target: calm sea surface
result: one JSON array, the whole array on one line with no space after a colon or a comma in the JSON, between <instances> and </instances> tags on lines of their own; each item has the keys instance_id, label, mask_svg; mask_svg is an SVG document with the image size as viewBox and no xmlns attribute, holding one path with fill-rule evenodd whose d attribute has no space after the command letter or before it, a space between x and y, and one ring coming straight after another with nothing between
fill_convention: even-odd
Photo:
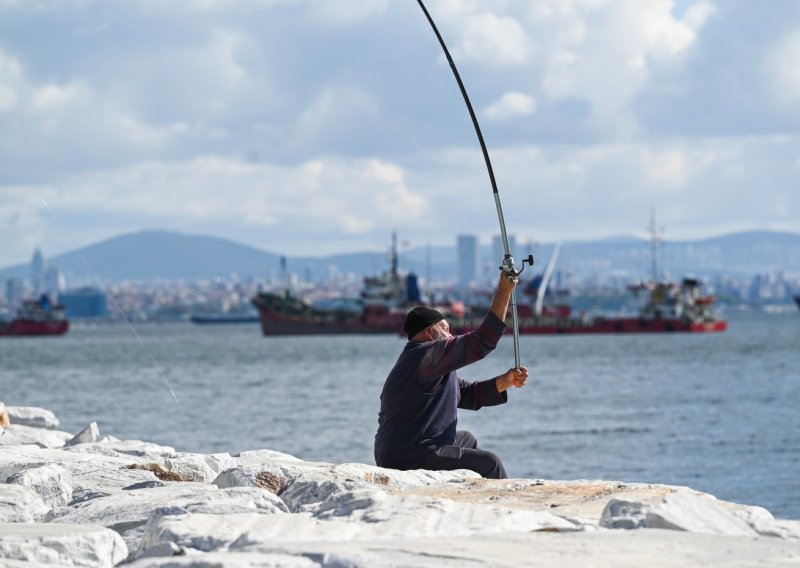
<instances>
[{"instance_id":1,"label":"calm sea surface","mask_svg":"<svg viewBox=\"0 0 800 568\"><path fill-rule=\"evenodd\" d=\"M558 479L606 479L688 485L728 500L764 506L779 517L800 519L800 313L779 314L731 314L729 331L721 334L669 334L521 337L522 362L532 371L528 386L512 392L507 405L470 412L461 410L459 426L475 432L482 446L502 456L510 476ZM76 326L61 338L4 338L0 340L0 399L11 405L41 406L53 410L62 421L62 429L75 432L96 419L102 434L153 441L185 451L232 452L258 448L278 449L307 460L373 463L372 448L382 383L405 342L394 336L263 338L257 325L199 326L188 324L139 324L135 328L156 361L155 365L127 325ZM513 344L508 335L488 358L461 371L465 379L493 377L513 365ZM180 402L180 409L167 386L167 381Z\"/></svg>"}]
</instances>

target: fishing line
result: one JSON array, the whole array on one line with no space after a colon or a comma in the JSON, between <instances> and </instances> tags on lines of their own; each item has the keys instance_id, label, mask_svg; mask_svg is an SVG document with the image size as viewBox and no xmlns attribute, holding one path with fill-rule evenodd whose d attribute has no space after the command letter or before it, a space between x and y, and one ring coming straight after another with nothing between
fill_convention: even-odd
<instances>
[{"instance_id":1,"label":"fishing line","mask_svg":"<svg viewBox=\"0 0 800 568\"><path fill-rule=\"evenodd\" d=\"M60 224L44 199L42 201L54 223L58 228L72 247L76 252L80 260L91 275L95 282L103 291L110 300L132 332L166 385L181 414L188 432L194 437L194 432L191 427L187 417L180 402L166 376L166 374L138 333L106 286L101 281L85 259L78 248L74 244L64 229Z\"/></svg>"},{"instance_id":2,"label":"fishing line","mask_svg":"<svg viewBox=\"0 0 800 568\"><path fill-rule=\"evenodd\" d=\"M510 250L504 217L501 205L498 188L486 145L474 110L460 75L447 47L444 40L422 0L417 0L419 5L437 38L447 60L459 88L473 124L482 152L490 180L500 228L504 253L500 268L509 279L518 278L524 269L526 262L533 266L534 260L532 254L522 261L520 270L517 270ZM520 369L519 322L518 317L516 289L512 289L510 301L510 309L512 317L515 368Z\"/></svg>"}]
</instances>

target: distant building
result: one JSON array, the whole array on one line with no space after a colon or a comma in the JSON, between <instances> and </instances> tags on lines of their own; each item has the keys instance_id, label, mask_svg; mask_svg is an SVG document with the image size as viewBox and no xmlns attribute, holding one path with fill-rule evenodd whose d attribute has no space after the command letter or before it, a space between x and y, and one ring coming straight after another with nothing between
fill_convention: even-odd
<instances>
[{"instance_id":1,"label":"distant building","mask_svg":"<svg viewBox=\"0 0 800 568\"><path fill-rule=\"evenodd\" d=\"M31 284L34 297L38 297L44 290L44 276L46 265L44 257L39 249L37 248L33 256L31 264Z\"/></svg>"},{"instance_id":2,"label":"distant building","mask_svg":"<svg viewBox=\"0 0 800 568\"><path fill-rule=\"evenodd\" d=\"M6 281L6 291L5 296L7 305L13 307L17 307L21 305L23 300L25 297L25 286L23 280L19 279L10 279Z\"/></svg>"},{"instance_id":3,"label":"distant building","mask_svg":"<svg viewBox=\"0 0 800 568\"><path fill-rule=\"evenodd\" d=\"M59 303L65 306L67 318L82 318L105 317L107 314L107 305L105 293L100 290L89 287L64 292L59 295Z\"/></svg>"},{"instance_id":4,"label":"distant building","mask_svg":"<svg viewBox=\"0 0 800 568\"><path fill-rule=\"evenodd\" d=\"M66 280L63 272L53 265L44 272L44 292L48 294L57 296L66 289Z\"/></svg>"},{"instance_id":5,"label":"distant building","mask_svg":"<svg viewBox=\"0 0 800 568\"><path fill-rule=\"evenodd\" d=\"M501 235L494 235L492 242L492 257L490 260L492 268L500 266L500 262L505 253ZM521 259L517 259L517 248L515 235L508 235L509 249L510 253L514 258L515 262L519 263ZM518 265L516 269L520 269Z\"/></svg>"},{"instance_id":6,"label":"distant building","mask_svg":"<svg viewBox=\"0 0 800 568\"><path fill-rule=\"evenodd\" d=\"M478 275L479 260L478 241L477 237L473 235L458 235L457 240L458 283L461 286L468 286L476 280Z\"/></svg>"}]
</instances>

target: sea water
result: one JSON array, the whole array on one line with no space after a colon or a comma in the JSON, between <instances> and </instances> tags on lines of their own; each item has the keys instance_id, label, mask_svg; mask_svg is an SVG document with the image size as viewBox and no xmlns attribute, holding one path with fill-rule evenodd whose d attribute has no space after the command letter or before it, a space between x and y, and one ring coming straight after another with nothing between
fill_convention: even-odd
<instances>
[{"instance_id":1,"label":"sea water","mask_svg":"<svg viewBox=\"0 0 800 568\"><path fill-rule=\"evenodd\" d=\"M764 506L778 517L800 519L800 314L730 314L728 331L720 334L679 334L524 336L520 340L521 361L531 370L528 386L510 392L508 404L476 411L460 411L459 427L473 431L482 447L500 454L511 477L555 479L598 479L687 485L727 500ZM10 405L47 407L60 417L63 429L76 432L95 419L103 434L168 444L180 451L229 452L268 447L314 461L374 463L372 449L382 383L405 342L398 336L262 337L258 325L199 325L177 323L135 325L141 343L126 324L75 325L64 337L0 338L0 399ZM460 371L469 380L490 378L513 366L513 343L508 335L488 358Z\"/></svg>"}]
</instances>

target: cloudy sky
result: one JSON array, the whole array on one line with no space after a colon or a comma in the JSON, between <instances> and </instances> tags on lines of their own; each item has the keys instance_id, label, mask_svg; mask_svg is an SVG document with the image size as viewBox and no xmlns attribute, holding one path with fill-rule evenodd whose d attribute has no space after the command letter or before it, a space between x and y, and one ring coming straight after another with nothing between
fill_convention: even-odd
<instances>
[{"instance_id":1,"label":"cloudy sky","mask_svg":"<svg viewBox=\"0 0 800 568\"><path fill-rule=\"evenodd\" d=\"M459 233L475 233L487 241L498 231L490 184L465 105L432 31L414 0L197 0L189 2L74 0L0 0L0 266L28 261L37 245L49 256L127 232L154 228L219 236L283 254L313 254L386 248L393 228L413 244L451 244ZM800 231L800 1L774 0L766 4L744 0L428 0L428 7L451 50L478 115L493 162L509 231L523 242L644 234L653 207L668 239L699 238L752 228Z\"/></svg>"}]
</instances>

